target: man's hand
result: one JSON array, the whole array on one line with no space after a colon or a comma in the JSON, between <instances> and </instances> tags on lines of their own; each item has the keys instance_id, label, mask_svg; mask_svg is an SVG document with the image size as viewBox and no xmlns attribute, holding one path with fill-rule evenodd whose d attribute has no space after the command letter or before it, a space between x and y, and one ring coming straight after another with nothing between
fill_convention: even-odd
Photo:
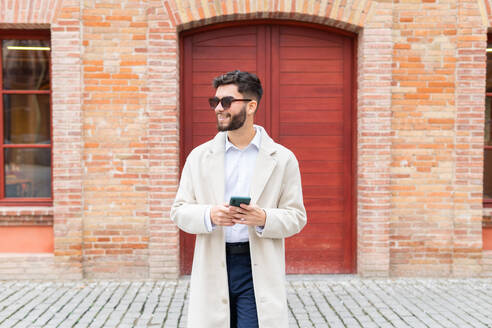
<instances>
[{"instance_id":1,"label":"man's hand","mask_svg":"<svg viewBox=\"0 0 492 328\"><path fill-rule=\"evenodd\" d=\"M231 213L233 217L233 222L237 224L243 224L253 226L257 226L264 227L266 220L266 214L264 210L259 207L255 205L251 205L241 204L240 207L230 206L229 208Z\"/></svg>"},{"instance_id":2,"label":"man's hand","mask_svg":"<svg viewBox=\"0 0 492 328\"><path fill-rule=\"evenodd\" d=\"M211 222L215 225L220 226L233 226L234 224L233 219L234 219L230 211L230 208L228 204L225 204L221 206L215 206L211 208L210 213Z\"/></svg>"}]
</instances>

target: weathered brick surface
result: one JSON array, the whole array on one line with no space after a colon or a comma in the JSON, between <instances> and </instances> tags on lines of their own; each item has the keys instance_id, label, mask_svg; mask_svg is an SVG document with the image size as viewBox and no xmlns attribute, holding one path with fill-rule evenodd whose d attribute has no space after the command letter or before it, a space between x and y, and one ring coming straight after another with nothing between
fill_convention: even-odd
<instances>
[{"instance_id":1,"label":"weathered brick surface","mask_svg":"<svg viewBox=\"0 0 492 328\"><path fill-rule=\"evenodd\" d=\"M11 24L10 27L19 28L25 27L26 28L32 28L33 26L45 26L45 27L54 22L57 15L64 0L19 0L15 1L2 1L0 4L0 21L3 27L9 26L6 24ZM75 3L71 2L76 6L78 1ZM65 1L65 3L69 3L71 1Z\"/></svg>"},{"instance_id":2,"label":"weathered brick surface","mask_svg":"<svg viewBox=\"0 0 492 328\"><path fill-rule=\"evenodd\" d=\"M480 263L482 267L482 271L480 275L482 277L492 277L492 251L490 250L486 250L482 252L482 256L481 261Z\"/></svg>"},{"instance_id":3,"label":"weathered brick surface","mask_svg":"<svg viewBox=\"0 0 492 328\"><path fill-rule=\"evenodd\" d=\"M147 83L149 94L148 114L149 120L148 128L149 162L149 241L149 277L154 278L176 278L179 274L179 231L169 218L169 212L177 189L179 170L179 116L178 107L179 99L178 34L168 15L168 11L162 6L162 1L155 0L149 2L148 17L148 72Z\"/></svg>"},{"instance_id":4,"label":"weathered brick surface","mask_svg":"<svg viewBox=\"0 0 492 328\"><path fill-rule=\"evenodd\" d=\"M146 1L140 0L115 1L107 0L82 2L83 48L83 122L84 126L83 185L84 206L83 210L84 236L83 240L84 272L87 277L123 277L146 278L148 274L148 243L149 239L148 212L148 168L149 164L147 138L148 131L147 94L147 32Z\"/></svg>"},{"instance_id":5,"label":"weathered brick surface","mask_svg":"<svg viewBox=\"0 0 492 328\"><path fill-rule=\"evenodd\" d=\"M492 26L490 0L373 1L283 0L270 1L122 0L13 0L1 2L0 28L50 28L52 43L53 117L53 171L54 203L52 208L0 208L1 225L53 224L55 233L55 252L50 258L36 254L31 266L26 256L2 254L3 260L12 257L19 267L9 265L5 272L28 278L38 273L45 277L82 278L176 278L179 274L179 231L169 219L169 211L178 185L179 167L179 32L190 28L234 20L261 19L287 19L318 23L357 33L357 189L357 272L363 276L491 276L491 253L482 251L481 241L485 56L487 26Z\"/></svg>"},{"instance_id":6,"label":"weathered brick surface","mask_svg":"<svg viewBox=\"0 0 492 328\"><path fill-rule=\"evenodd\" d=\"M212 23L241 19L264 19L269 18L290 19L313 22L336 27L354 32L364 26L373 5L373 0L323 1L286 0L266 1L234 1L230 0L224 1L206 2L194 0L164 0L163 4L168 13L170 22L173 27L177 27L181 30L201 26Z\"/></svg>"},{"instance_id":7,"label":"weathered brick surface","mask_svg":"<svg viewBox=\"0 0 492 328\"><path fill-rule=\"evenodd\" d=\"M82 41L79 1L75 0L64 0L61 10L57 12L51 27L52 61L52 76L53 164L53 201L55 248L55 262L59 271L59 277L77 279L82 277L82 205L83 201L82 190L82 138L83 134L81 101L82 97L81 61Z\"/></svg>"},{"instance_id":8,"label":"weathered brick surface","mask_svg":"<svg viewBox=\"0 0 492 328\"><path fill-rule=\"evenodd\" d=\"M393 114L393 129L395 133L392 149L392 169L391 272L395 275L477 275L480 271L479 259L481 254L481 186L483 143L483 122L485 67L485 50L486 30L482 23L479 7L476 1L434 1L426 3L403 3L395 5L394 28Z\"/></svg>"},{"instance_id":9,"label":"weathered brick surface","mask_svg":"<svg viewBox=\"0 0 492 328\"><path fill-rule=\"evenodd\" d=\"M479 6L481 16L483 23L484 26L488 26L488 27L492 26L492 1L490 0L478 0L477 3Z\"/></svg>"},{"instance_id":10,"label":"weathered brick surface","mask_svg":"<svg viewBox=\"0 0 492 328\"><path fill-rule=\"evenodd\" d=\"M0 280L21 279L39 280L42 279L59 279L61 275L64 279L68 279L69 272L60 272L60 269L55 262L55 256L52 254L30 254L26 253L16 254L10 254L0 253Z\"/></svg>"},{"instance_id":11,"label":"weathered brick surface","mask_svg":"<svg viewBox=\"0 0 492 328\"><path fill-rule=\"evenodd\" d=\"M485 71L487 39L487 28L483 23L480 7L477 1L461 0L458 7L458 19L456 67L456 118L455 131L456 153L454 169L454 196L453 200L454 207L453 220L454 226L453 237L454 241L452 276L475 276L487 272L487 268L481 266L480 261L482 254L482 223L483 155L485 115L484 116L485 100L484 94L486 75Z\"/></svg>"},{"instance_id":12,"label":"weathered brick surface","mask_svg":"<svg viewBox=\"0 0 492 328\"><path fill-rule=\"evenodd\" d=\"M389 187L390 181L389 171L391 159L391 78L392 48L391 29L392 7L390 3L380 3L373 8L371 19L359 35L357 62L358 66L357 137L357 266L357 272L364 276L387 276L389 272L389 221L391 202Z\"/></svg>"},{"instance_id":13,"label":"weathered brick surface","mask_svg":"<svg viewBox=\"0 0 492 328\"><path fill-rule=\"evenodd\" d=\"M391 240L391 272L396 275L450 275L453 251L453 167L455 158L456 84L457 24L457 1L431 1L394 4L394 59L392 109L393 113L392 126L395 134L392 145L391 187L392 191Z\"/></svg>"},{"instance_id":14,"label":"weathered brick surface","mask_svg":"<svg viewBox=\"0 0 492 328\"><path fill-rule=\"evenodd\" d=\"M53 211L52 207L23 207L19 206L17 207L6 207L0 208L0 226L23 226L34 225L53 226Z\"/></svg>"}]
</instances>

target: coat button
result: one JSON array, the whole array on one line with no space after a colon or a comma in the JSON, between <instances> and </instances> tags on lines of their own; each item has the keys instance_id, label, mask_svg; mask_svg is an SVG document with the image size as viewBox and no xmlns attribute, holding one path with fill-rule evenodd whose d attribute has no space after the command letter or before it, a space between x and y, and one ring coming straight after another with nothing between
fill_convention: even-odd
<instances>
[{"instance_id":1,"label":"coat button","mask_svg":"<svg viewBox=\"0 0 492 328\"><path fill-rule=\"evenodd\" d=\"M225 298L223 298L222 301L223 304L227 304L228 302L229 301Z\"/></svg>"}]
</instances>

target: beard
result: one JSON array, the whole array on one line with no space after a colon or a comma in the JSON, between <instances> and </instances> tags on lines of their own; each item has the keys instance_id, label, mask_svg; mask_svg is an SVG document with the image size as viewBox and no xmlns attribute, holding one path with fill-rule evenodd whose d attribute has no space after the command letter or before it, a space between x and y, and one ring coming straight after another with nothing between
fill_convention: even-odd
<instances>
[{"instance_id":1,"label":"beard","mask_svg":"<svg viewBox=\"0 0 492 328\"><path fill-rule=\"evenodd\" d=\"M217 119L217 128L219 132L236 130L240 128L244 125L246 118L246 105L244 105L241 110L238 114L234 115L227 114L227 117L230 117L230 123L227 125L220 125L218 118Z\"/></svg>"}]
</instances>

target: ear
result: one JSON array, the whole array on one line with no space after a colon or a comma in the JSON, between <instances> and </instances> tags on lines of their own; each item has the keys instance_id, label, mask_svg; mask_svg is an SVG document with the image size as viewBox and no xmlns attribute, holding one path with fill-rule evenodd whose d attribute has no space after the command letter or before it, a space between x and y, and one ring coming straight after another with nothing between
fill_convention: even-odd
<instances>
[{"instance_id":1,"label":"ear","mask_svg":"<svg viewBox=\"0 0 492 328\"><path fill-rule=\"evenodd\" d=\"M247 112L249 115L253 115L256 111L257 107L257 101L253 100L249 102L247 108Z\"/></svg>"}]
</instances>

